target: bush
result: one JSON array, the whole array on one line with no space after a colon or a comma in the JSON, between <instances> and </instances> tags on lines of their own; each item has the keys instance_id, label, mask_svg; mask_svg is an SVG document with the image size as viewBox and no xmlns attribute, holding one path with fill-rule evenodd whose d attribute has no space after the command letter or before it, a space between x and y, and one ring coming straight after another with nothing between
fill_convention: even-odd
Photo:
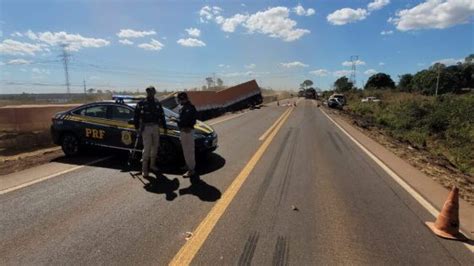
<instances>
[{"instance_id":1,"label":"bush","mask_svg":"<svg viewBox=\"0 0 474 266\"><path fill-rule=\"evenodd\" d=\"M426 149L435 155L442 154L454 165L465 173L474 174L474 94L458 95L446 95L435 97L383 91L377 96L383 100L380 104L370 103L361 103L359 98L349 98L349 110L353 113L375 123L377 127L383 129L390 135L404 142L408 142L413 146ZM365 97L374 95L362 95Z\"/></svg>"}]
</instances>

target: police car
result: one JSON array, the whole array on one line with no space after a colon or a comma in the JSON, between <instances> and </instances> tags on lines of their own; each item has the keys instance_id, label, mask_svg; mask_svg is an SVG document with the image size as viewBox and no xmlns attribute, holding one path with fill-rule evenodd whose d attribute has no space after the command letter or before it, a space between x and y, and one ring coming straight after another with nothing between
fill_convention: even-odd
<instances>
[{"instance_id":1,"label":"police car","mask_svg":"<svg viewBox=\"0 0 474 266\"><path fill-rule=\"evenodd\" d=\"M95 146L120 150L141 152L142 148L142 143L140 135L136 146L137 134L133 125L134 112L136 104L143 97L123 96L113 96L113 101L96 102L83 105L68 111L58 113L53 116L52 120L51 133L54 143L61 146L64 153L68 156L74 156L78 154L88 146ZM174 161L178 160L182 158L182 150L179 137L180 132L177 126L179 115L167 108L163 108L168 129L166 133L160 127L160 144L158 160L163 163ZM198 155L205 155L213 152L217 147L218 136L212 127L198 120L195 126L195 150Z\"/></svg>"}]
</instances>

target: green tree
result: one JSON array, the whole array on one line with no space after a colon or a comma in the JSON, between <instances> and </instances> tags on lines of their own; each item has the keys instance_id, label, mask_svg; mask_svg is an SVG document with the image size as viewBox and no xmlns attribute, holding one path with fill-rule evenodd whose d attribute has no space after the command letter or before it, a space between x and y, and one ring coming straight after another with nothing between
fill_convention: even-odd
<instances>
[{"instance_id":1,"label":"green tree","mask_svg":"<svg viewBox=\"0 0 474 266\"><path fill-rule=\"evenodd\" d=\"M312 86L313 85L313 81L309 80L305 80L302 84L305 89Z\"/></svg>"},{"instance_id":2,"label":"green tree","mask_svg":"<svg viewBox=\"0 0 474 266\"><path fill-rule=\"evenodd\" d=\"M398 89L401 91L410 92L412 91L412 85L413 75L411 74L404 74L398 77L400 78L398 85Z\"/></svg>"},{"instance_id":3,"label":"green tree","mask_svg":"<svg viewBox=\"0 0 474 266\"><path fill-rule=\"evenodd\" d=\"M393 89L395 88L395 84L393 80L391 79L390 75L388 75L384 73L379 73L375 74L370 77L365 85L364 89L371 89L371 88L375 89L379 89L388 88Z\"/></svg>"},{"instance_id":4,"label":"green tree","mask_svg":"<svg viewBox=\"0 0 474 266\"><path fill-rule=\"evenodd\" d=\"M341 77L334 82L334 87L337 92L344 92L352 90L354 87L353 83L349 81L350 80L346 77L345 76Z\"/></svg>"}]
</instances>

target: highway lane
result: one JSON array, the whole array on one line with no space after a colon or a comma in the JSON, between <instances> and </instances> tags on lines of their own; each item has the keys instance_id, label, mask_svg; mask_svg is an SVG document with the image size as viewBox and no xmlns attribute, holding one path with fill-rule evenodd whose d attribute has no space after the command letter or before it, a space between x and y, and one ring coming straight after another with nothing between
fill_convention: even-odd
<instances>
[{"instance_id":1,"label":"highway lane","mask_svg":"<svg viewBox=\"0 0 474 266\"><path fill-rule=\"evenodd\" d=\"M302 101L290 114L240 189L203 243L192 258L192 264L312 265L317 264L467 264L473 260L472 255L461 243L441 240L433 236L421 222L434 218L348 139L309 101ZM208 165L200 168L201 176L205 183L189 189L189 181L173 173L165 173L166 177L145 186L137 179L132 179L128 172L121 172L123 162L120 158L101 162L0 196L0 264L168 264L186 243L185 233L196 229L222 196L263 142L258 139L288 108L271 106L214 125L219 134L220 146Z\"/></svg>"}]
</instances>

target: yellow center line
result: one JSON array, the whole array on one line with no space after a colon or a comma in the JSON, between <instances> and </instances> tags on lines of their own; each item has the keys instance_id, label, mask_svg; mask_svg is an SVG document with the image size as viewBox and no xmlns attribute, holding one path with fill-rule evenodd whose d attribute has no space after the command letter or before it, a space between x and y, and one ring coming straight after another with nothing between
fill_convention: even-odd
<instances>
[{"instance_id":1,"label":"yellow center line","mask_svg":"<svg viewBox=\"0 0 474 266\"><path fill-rule=\"evenodd\" d=\"M290 110L291 109L287 109L274 123L271 127L267 129L267 130L264 134L259 137L259 141L263 141L273 130L283 118Z\"/></svg>"},{"instance_id":2,"label":"yellow center line","mask_svg":"<svg viewBox=\"0 0 474 266\"><path fill-rule=\"evenodd\" d=\"M209 235L212 231L214 227L242 186L274 138L288 118L294 108L290 108L288 112L286 112L283 119L278 124L274 131L270 135L262 144L246 165L223 194L221 199L216 203L208 214L198 226L194 232L194 236L183 245L183 246L170 262L169 265L189 265Z\"/></svg>"}]
</instances>

